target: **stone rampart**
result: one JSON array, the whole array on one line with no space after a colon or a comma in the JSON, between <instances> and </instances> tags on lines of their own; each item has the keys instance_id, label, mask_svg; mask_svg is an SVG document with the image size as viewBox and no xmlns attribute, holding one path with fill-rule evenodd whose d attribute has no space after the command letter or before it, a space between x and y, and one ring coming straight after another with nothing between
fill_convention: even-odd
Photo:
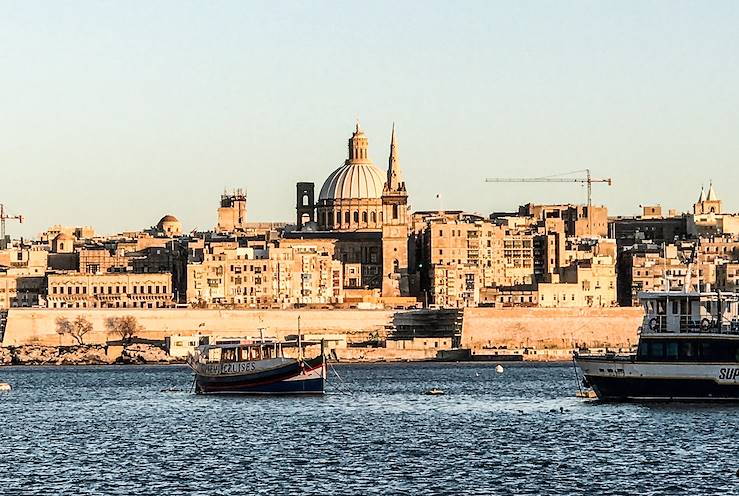
<instances>
[{"instance_id":1,"label":"stone rampart","mask_svg":"<svg viewBox=\"0 0 739 496\"><path fill-rule=\"evenodd\" d=\"M72 320L79 315L85 316L93 325L94 331L85 337L85 343L102 344L111 338L104 327L107 317L133 315L144 330L136 334L141 338L162 339L168 335L216 334L220 336L257 336L260 328L266 328L266 335L280 337L296 333L299 315L301 331L307 334L347 334L349 340L359 341L374 333L383 334L385 326L391 321L392 311L376 310L213 310L189 309L10 309L3 346L38 345L73 345L73 339L68 336L59 337L56 331L56 319L61 316ZM471 308L465 310L462 346L473 348L505 346L509 348L556 348L569 349L575 344L593 347L626 347L635 344L642 313L640 308L555 308L513 308L507 309Z\"/></svg>"},{"instance_id":2,"label":"stone rampart","mask_svg":"<svg viewBox=\"0 0 739 496\"><path fill-rule=\"evenodd\" d=\"M462 343L462 347L479 348L497 346L506 346L510 348L554 348L569 349L576 345L598 348L603 347L628 347L638 342L637 331L643 314L640 307L613 308L471 308L465 310Z\"/></svg>"},{"instance_id":3,"label":"stone rampart","mask_svg":"<svg viewBox=\"0 0 739 496\"><path fill-rule=\"evenodd\" d=\"M109 339L118 339L109 335L104 324L108 317L134 316L142 329L136 336L151 339L161 339L169 335L215 334L221 336L259 336L259 328L264 328L267 336L283 337L292 334L296 334L299 315L301 332L308 334L344 333L358 337L384 331L385 325L391 320L392 312L381 310L222 310L175 309L11 309L8 316L8 322L2 346L16 346L29 344L44 345L72 345L75 341L69 336L59 336L56 332L56 319L61 316L72 320L81 314L93 324L93 331L85 336L85 344L103 344Z\"/></svg>"}]
</instances>

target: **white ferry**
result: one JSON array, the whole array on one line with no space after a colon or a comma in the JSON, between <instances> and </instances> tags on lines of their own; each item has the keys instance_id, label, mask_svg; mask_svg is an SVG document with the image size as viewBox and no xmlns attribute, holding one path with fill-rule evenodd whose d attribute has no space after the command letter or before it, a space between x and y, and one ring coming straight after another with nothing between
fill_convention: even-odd
<instances>
[{"instance_id":1,"label":"white ferry","mask_svg":"<svg viewBox=\"0 0 739 496\"><path fill-rule=\"evenodd\" d=\"M639 295L645 314L640 328L638 349L635 354L621 355L610 353L599 355L575 354L574 361L582 371L585 385L591 387L599 399L609 401L646 400L679 400L694 401L717 400L739 400L739 294L723 292L697 292L667 291L663 292L644 292Z\"/></svg>"}]
</instances>

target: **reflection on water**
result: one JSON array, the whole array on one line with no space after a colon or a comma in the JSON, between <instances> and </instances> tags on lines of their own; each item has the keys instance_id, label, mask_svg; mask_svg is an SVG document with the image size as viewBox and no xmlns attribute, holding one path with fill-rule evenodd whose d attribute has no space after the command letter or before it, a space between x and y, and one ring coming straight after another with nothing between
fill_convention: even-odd
<instances>
[{"instance_id":1,"label":"reflection on water","mask_svg":"<svg viewBox=\"0 0 739 496\"><path fill-rule=\"evenodd\" d=\"M336 366L341 378L325 397L213 397L188 394L192 378L185 367L102 367L0 368L0 381L13 383L14 391L0 394L0 491L4 494L396 494L736 494L739 490L737 449L739 405L600 404L574 399L576 387L572 365L508 364L503 374L496 374L493 364L390 364ZM445 390L444 396L428 396L423 393L434 386Z\"/></svg>"}]
</instances>

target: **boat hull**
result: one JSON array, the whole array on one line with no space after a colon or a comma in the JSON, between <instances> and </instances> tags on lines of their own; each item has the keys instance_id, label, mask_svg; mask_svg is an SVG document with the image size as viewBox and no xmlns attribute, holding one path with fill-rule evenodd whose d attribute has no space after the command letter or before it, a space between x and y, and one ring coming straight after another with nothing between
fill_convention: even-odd
<instances>
[{"instance_id":1,"label":"boat hull","mask_svg":"<svg viewBox=\"0 0 739 496\"><path fill-rule=\"evenodd\" d=\"M312 360L308 360L302 363L294 362L287 365L256 373L220 375L208 375L197 373L195 387L197 394L275 394L279 395L294 394L323 394L325 389L326 366L322 356Z\"/></svg>"},{"instance_id":2,"label":"boat hull","mask_svg":"<svg viewBox=\"0 0 739 496\"><path fill-rule=\"evenodd\" d=\"M604 357L575 358L585 378L601 401L640 401L645 400L680 401L739 401L739 365L735 363L672 363L642 362L620 359L611 359Z\"/></svg>"}]
</instances>

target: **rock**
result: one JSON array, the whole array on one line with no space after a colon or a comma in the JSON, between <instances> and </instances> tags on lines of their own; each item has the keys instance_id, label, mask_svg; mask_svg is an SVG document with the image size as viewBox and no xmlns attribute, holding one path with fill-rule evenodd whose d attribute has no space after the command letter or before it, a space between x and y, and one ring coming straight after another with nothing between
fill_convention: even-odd
<instances>
[{"instance_id":1,"label":"rock","mask_svg":"<svg viewBox=\"0 0 739 496\"><path fill-rule=\"evenodd\" d=\"M22 365L40 365L54 363L58 355L58 347L35 345L24 345L22 346L14 347L11 351L13 360L12 361L13 364Z\"/></svg>"},{"instance_id":2,"label":"rock","mask_svg":"<svg viewBox=\"0 0 739 496\"><path fill-rule=\"evenodd\" d=\"M158 363L176 363L182 360L169 355L161 348L157 346L147 344L135 343L126 346L117 361L118 363L131 364Z\"/></svg>"},{"instance_id":3,"label":"rock","mask_svg":"<svg viewBox=\"0 0 739 496\"><path fill-rule=\"evenodd\" d=\"M3 365L11 365L13 360L11 350L7 348L0 347L0 366Z\"/></svg>"},{"instance_id":4,"label":"rock","mask_svg":"<svg viewBox=\"0 0 739 496\"><path fill-rule=\"evenodd\" d=\"M99 345L85 345L60 347L32 345L25 345L6 349L10 358L10 363L18 365L74 365L105 364L112 362L106 355L104 347ZM5 363L6 358L0 350L0 363Z\"/></svg>"}]
</instances>

